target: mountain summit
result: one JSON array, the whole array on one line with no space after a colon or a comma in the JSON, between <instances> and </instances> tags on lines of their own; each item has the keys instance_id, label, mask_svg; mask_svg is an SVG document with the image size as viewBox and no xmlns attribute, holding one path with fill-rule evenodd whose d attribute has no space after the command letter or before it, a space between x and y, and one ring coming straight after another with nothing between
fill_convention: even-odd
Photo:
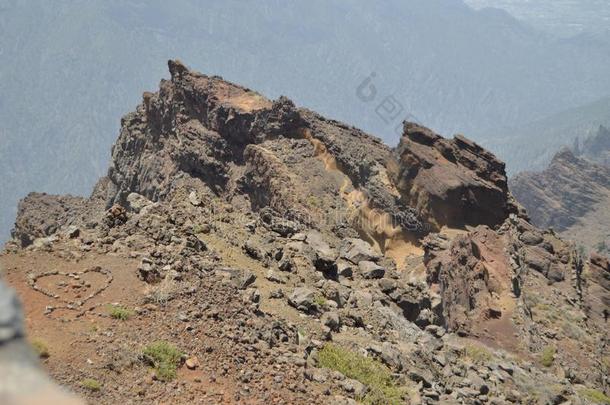
<instances>
[{"instance_id":1,"label":"mountain summit","mask_svg":"<svg viewBox=\"0 0 610 405\"><path fill-rule=\"evenodd\" d=\"M170 80L162 80L158 92L145 94L137 110L124 116L107 175L100 179L89 199L33 193L20 202L14 231L0 262L7 270L6 280L20 292L25 304L29 333L44 338L51 354L45 365L54 378L98 403L134 402L271 403L397 404L402 403L576 403L602 397L607 381L608 260L598 255L588 260L553 233L536 228L510 194L502 161L462 135L449 140L420 125L405 122L400 143L395 150L363 131L296 106L284 96L272 101L247 88L190 70L180 61L169 61Z\"/></svg>"}]
</instances>

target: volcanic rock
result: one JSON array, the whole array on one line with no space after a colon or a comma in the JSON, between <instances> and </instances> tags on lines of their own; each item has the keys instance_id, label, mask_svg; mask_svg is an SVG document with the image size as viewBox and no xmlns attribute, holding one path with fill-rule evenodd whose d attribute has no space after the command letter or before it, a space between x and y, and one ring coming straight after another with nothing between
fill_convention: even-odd
<instances>
[{"instance_id":1,"label":"volcanic rock","mask_svg":"<svg viewBox=\"0 0 610 405\"><path fill-rule=\"evenodd\" d=\"M438 230L443 226L458 227L465 225L487 225L493 227L500 225L511 213L518 213L518 208L509 193L504 164L493 155L465 137L459 135L451 140L446 139L428 129L413 123L405 123L403 135L397 150L397 160L391 162L390 168L395 182L406 204L414 208Z\"/></svg>"}]
</instances>

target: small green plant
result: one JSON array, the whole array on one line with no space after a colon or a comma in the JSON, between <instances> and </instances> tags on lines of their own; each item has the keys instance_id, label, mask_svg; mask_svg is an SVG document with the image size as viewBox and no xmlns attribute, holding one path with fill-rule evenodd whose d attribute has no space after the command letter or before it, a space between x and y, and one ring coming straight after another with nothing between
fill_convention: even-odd
<instances>
[{"instance_id":1,"label":"small green plant","mask_svg":"<svg viewBox=\"0 0 610 405\"><path fill-rule=\"evenodd\" d=\"M143 353L146 360L152 364L155 370L157 378L163 381L170 381L176 377L176 370L180 364L183 353L175 346L165 341L159 341L148 345L144 348Z\"/></svg>"},{"instance_id":2,"label":"small green plant","mask_svg":"<svg viewBox=\"0 0 610 405\"><path fill-rule=\"evenodd\" d=\"M553 363L555 354L556 354L556 348L553 346L546 346L543 350L540 357L541 364L546 367L550 367Z\"/></svg>"},{"instance_id":3,"label":"small green plant","mask_svg":"<svg viewBox=\"0 0 610 405\"><path fill-rule=\"evenodd\" d=\"M325 306L327 302L325 298L323 296L319 296L314 297L314 303L319 307L323 307Z\"/></svg>"},{"instance_id":4,"label":"small green plant","mask_svg":"<svg viewBox=\"0 0 610 405\"><path fill-rule=\"evenodd\" d=\"M47 344L42 340L37 338L31 340L31 345L34 350L40 358L47 358L51 355L50 354Z\"/></svg>"},{"instance_id":5,"label":"small green plant","mask_svg":"<svg viewBox=\"0 0 610 405\"><path fill-rule=\"evenodd\" d=\"M372 405L391 404L403 404L408 391L406 387L399 386L393 377L390 369L378 361L359 354L341 347L331 344L326 344L318 354L318 359L319 365L339 372L350 378L354 379L367 386L368 390L364 397L357 399L363 403Z\"/></svg>"},{"instance_id":6,"label":"small green plant","mask_svg":"<svg viewBox=\"0 0 610 405\"><path fill-rule=\"evenodd\" d=\"M579 395L590 401L599 404L610 405L610 397L606 395L602 392L594 389L586 388L579 391Z\"/></svg>"},{"instance_id":7,"label":"small green plant","mask_svg":"<svg viewBox=\"0 0 610 405\"><path fill-rule=\"evenodd\" d=\"M86 389L93 392L96 392L101 390L102 386L100 382L94 379L88 378L85 379L81 381L81 386Z\"/></svg>"},{"instance_id":8,"label":"small green plant","mask_svg":"<svg viewBox=\"0 0 610 405\"><path fill-rule=\"evenodd\" d=\"M321 200L317 197L313 195L311 195L307 197L307 204L312 207L319 207L322 205Z\"/></svg>"},{"instance_id":9,"label":"small green plant","mask_svg":"<svg viewBox=\"0 0 610 405\"><path fill-rule=\"evenodd\" d=\"M492 358L492 354L485 348L481 346L473 345L468 345L464 347L464 356L470 359L473 363L480 364L485 364L489 362Z\"/></svg>"},{"instance_id":10,"label":"small green plant","mask_svg":"<svg viewBox=\"0 0 610 405\"><path fill-rule=\"evenodd\" d=\"M118 305L113 305L109 307L109 313L112 318L124 321L129 319L129 318L134 315L132 311L122 306Z\"/></svg>"}]
</instances>

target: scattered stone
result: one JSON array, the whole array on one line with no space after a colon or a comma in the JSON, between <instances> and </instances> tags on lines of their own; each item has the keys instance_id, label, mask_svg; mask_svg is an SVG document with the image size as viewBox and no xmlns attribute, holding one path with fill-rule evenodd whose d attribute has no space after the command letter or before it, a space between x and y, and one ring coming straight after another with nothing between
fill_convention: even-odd
<instances>
[{"instance_id":1,"label":"scattered stone","mask_svg":"<svg viewBox=\"0 0 610 405\"><path fill-rule=\"evenodd\" d=\"M385 274L385 269L373 262L369 261L360 261L358 265L359 274L366 279L377 279L382 278Z\"/></svg>"},{"instance_id":2,"label":"scattered stone","mask_svg":"<svg viewBox=\"0 0 610 405\"><path fill-rule=\"evenodd\" d=\"M188 197L190 204L197 207L201 205L202 203L198 196L196 191L191 191Z\"/></svg>"},{"instance_id":3,"label":"scattered stone","mask_svg":"<svg viewBox=\"0 0 610 405\"><path fill-rule=\"evenodd\" d=\"M382 256L376 252L370 244L361 239L353 238L347 238L341 247L340 252L340 256L345 259L346 259L354 264L358 264L362 261L368 261L377 262Z\"/></svg>"},{"instance_id":4,"label":"scattered stone","mask_svg":"<svg viewBox=\"0 0 610 405\"><path fill-rule=\"evenodd\" d=\"M543 240L543 238L540 234L529 231L524 231L519 237L520 240L524 243L528 245L536 245L540 244Z\"/></svg>"},{"instance_id":5,"label":"scattered stone","mask_svg":"<svg viewBox=\"0 0 610 405\"><path fill-rule=\"evenodd\" d=\"M72 226L69 226L65 233L65 234L68 238L73 239L79 237L80 233L80 229L76 226L74 225L70 225Z\"/></svg>"},{"instance_id":6,"label":"scattered stone","mask_svg":"<svg viewBox=\"0 0 610 405\"><path fill-rule=\"evenodd\" d=\"M269 297L271 299L281 299L285 297L284 293L282 289L278 289L270 292Z\"/></svg>"},{"instance_id":7,"label":"scattered stone","mask_svg":"<svg viewBox=\"0 0 610 405\"><path fill-rule=\"evenodd\" d=\"M130 193L127 197L128 208L132 211L136 213L140 213L145 208L151 205L153 203L142 195L135 193Z\"/></svg>"},{"instance_id":8,"label":"scattered stone","mask_svg":"<svg viewBox=\"0 0 610 405\"><path fill-rule=\"evenodd\" d=\"M339 315L335 312L333 311L329 311L331 312L325 312L320 319L322 324L328 327L331 331L336 332L340 330L341 324Z\"/></svg>"},{"instance_id":9,"label":"scattered stone","mask_svg":"<svg viewBox=\"0 0 610 405\"><path fill-rule=\"evenodd\" d=\"M353 277L353 264L350 263L346 261L340 260L336 263L337 272L337 276L350 279Z\"/></svg>"},{"instance_id":10,"label":"scattered stone","mask_svg":"<svg viewBox=\"0 0 610 405\"><path fill-rule=\"evenodd\" d=\"M272 282L282 284L286 284L287 280L285 276L276 272L272 269L268 269L266 276L266 279Z\"/></svg>"},{"instance_id":11,"label":"scattered stone","mask_svg":"<svg viewBox=\"0 0 610 405\"><path fill-rule=\"evenodd\" d=\"M188 358L185 362L186 367L190 370L194 370L198 368L200 365L198 358L195 356Z\"/></svg>"},{"instance_id":12,"label":"scattered stone","mask_svg":"<svg viewBox=\"0 0 610 405\"><path fill-rule=\"evenodd\" d=\"M158 283L161 279L161 274L157 268L150 259L146 258L142 258L141 262L138 268L138 278L148 283Z\"/></svg>"},{"instance_id":13,"label":"scattered stone","mask_svg":"<svg viewBox=\"0 0 610 405\"><path fill-rule=\"evenodd\" d=\"M354 379L346 378L339 384L345 392L353 394L356 398L363 398L367 391L367 389L365 385Z\"/></svg>"},{"instance_id":14,"label":"scattered stone","mask_svg":"<svg viewBox=\"0 0 610 405\"><path fill-rule=\"evenodd\" d=\"M305 312L311 312L316 309L315 298L315 292L307 287L297 287L290 296L288 300L290 304L299 310Z\"/></svg>"},{"instance_id":15,"label":"scattered stone","mask_svg":"<svg viewBox=\"0 0 610 405\"><path fill-rule=\"evenodd\" d=\"M237 270L231 270L231 281L237 288L241 290L245 290L249 286L254 283L256 279L256 275L254 275L251 271L243 269Z\"/></svg>"}]
</instances>

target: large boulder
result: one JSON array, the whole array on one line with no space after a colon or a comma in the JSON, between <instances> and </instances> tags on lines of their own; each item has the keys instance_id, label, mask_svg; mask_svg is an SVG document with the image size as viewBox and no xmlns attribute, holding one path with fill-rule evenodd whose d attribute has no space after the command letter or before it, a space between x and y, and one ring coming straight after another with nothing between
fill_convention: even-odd
<instances>
[{"instance_id":1,"label":"large boulder","mask_svg":"<svg viewBox=\"0 0 610 405\"><path fill-rule=\"evenodd\" d=\"M293 306L299 310L305 312L312 312L316 310L315 295L314 291L306 287L297 287L293 292L288 299L289 304Z\"/></svg>"},{"instance_id":2,"label":"large boulder","mask_svg":"<svg viewBox=\"0 0 610 405\"><path fill-rule=\"evenodd\" d=\"M395 155L395 159L389 163L390 172L406 204L413 208L435 228L439 230L442 226L459 227L466 225L486 225L494 227L502 223L510 213L517 213L519 209L508 191L505 165L492 154L473 142L460 135L450 140L446 139L426 128L413 123L405 123L403 135Z\"/></svg>"},{"instance_id":3,"label":"large boulder","mask_svg":"<svg viewBox=\"0 0 610 405\"><path fill-rule=\"evenodd\" d=\"M326 270L333 266L338 257L338 254L335 249L330 246L322 234L317 231L311 231L307 233L306 242L312 250L313 260L315 267L320 270Z\"/></svg>"},{"instance_id":4,"label":"large boulder","mask_svg":"<svg viewBox=\"0 0 610 405\"><path fill-rule=\"evenodd\" d=\"M372 246L364 240L356 238L346 238L343 242L340 251L340 256L354 264L357 264L362 261L371 261L375 262L382 258L380 254L376 252Z\"/></svg>"}]
</instances>

